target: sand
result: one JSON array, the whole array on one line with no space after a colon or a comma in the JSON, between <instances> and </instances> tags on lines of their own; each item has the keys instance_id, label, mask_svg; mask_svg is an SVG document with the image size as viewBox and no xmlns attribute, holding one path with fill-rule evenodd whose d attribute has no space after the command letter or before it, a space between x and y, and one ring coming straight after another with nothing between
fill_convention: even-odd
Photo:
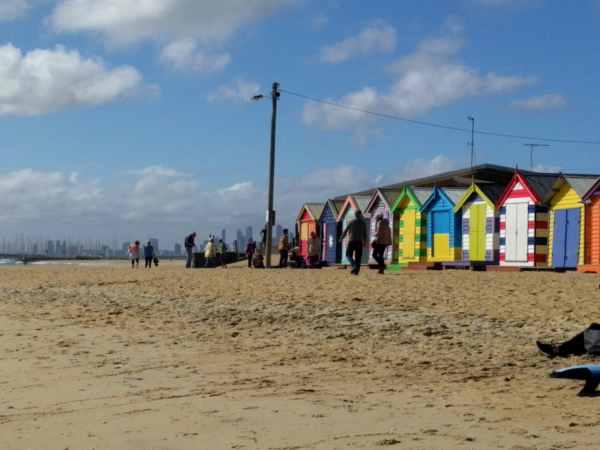
<instances>
[{"instance_id":1,"label":"sand","mask_svg":"<svg viewBox=\"0 0 600 450\"><path fill-rule=\"evenodd\" d=\"M395 449L560 449L599 448L599 398L577 398L582 383L547 378L551 370L595 359L588 357L550 360L539 355L534 345L535 338L560 341L582 330L589 322L599 321L600 279L597 275L536 273L400 272L379 276L371 269L354 278L345 270L183 270L181 262L166 263L150 271L132 270L121 262L109 267L17 267L0 269L0 449L111 449L339 449L389 446Z\"/></svg>"}]
</instances>

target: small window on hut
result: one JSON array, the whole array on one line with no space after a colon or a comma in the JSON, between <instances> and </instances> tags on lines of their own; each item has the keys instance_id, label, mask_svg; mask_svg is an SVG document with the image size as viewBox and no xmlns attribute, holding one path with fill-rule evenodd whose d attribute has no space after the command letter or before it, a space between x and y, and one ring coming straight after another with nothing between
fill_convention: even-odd
<instances>
[{"instance_id":1,"label":"small window on hut","mask_svg":"<svg viewBox=\"0 0 600 450\"><path fill-rule=\"evenodd\" d=\"M379 204L379 209L384 209L385 207L385 205L383 201L380 201Z\"/></svg>"}]
</instances>

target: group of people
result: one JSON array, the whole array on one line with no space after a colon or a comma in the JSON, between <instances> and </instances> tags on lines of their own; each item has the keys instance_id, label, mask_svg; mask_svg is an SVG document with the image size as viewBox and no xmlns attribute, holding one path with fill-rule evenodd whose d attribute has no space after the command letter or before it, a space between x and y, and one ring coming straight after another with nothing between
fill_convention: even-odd
<instances>
[{"instance_id":1,"label":"group of people","mask_svg":"<svg viewBox=\"0 0 600 450\"><path fill-rule=\"evenodd\" d=\"M214 268L216 265L216 260L217 248L214 242L214 238L211 237L206 245L204 249L205 263L204 268ZM194 232L184 238L184 245L187 255L186 268L191 268L193 261L193 248L196 247L195 240L198 233ZM220 267L227 269L225 256L227 249L227 247L223 240L219 238Z\"/></svg>"},{"instance_id":2,"label":"group of people","mask_svg":"<svg viewBox=\"0 0 600 450\"><path fill-rule=\"evenodd\" d=\"M144 256L145 260L145 268L151 269L153 262L156 267L159 262L154 249L150 240L142 249L140 246L140 241L136 240L134 244L131 244L128 248L129 255L132 265L132 269L139 267L139 263L141 252L143 251Z\"/></svg>"}]
</instances>

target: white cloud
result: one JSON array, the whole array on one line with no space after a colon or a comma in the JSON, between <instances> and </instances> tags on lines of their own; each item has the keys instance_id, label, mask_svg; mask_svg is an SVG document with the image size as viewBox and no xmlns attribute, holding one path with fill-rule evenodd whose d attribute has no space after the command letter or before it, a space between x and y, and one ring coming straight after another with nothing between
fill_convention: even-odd
<instances>
[{"instance_id":1,"label":"white cloud","mask_svg":"<svg viewBox=\"0 0 600 450\"><path fill-rule=\"evenodd\" d=\"M557 165L557 166L550 165L546 165L542 163L539 164L533 167L532 171L536 172L545 173L558 173L562 171L562 166Z\"/></svg>"},{"instance_id":2,"label":"white cloud","mask_svg":"<svg viewBox=\"0 0 600 450\"><path fill-rule=\"evenodd\" d=\"M326 26L329 22L329 20L327 16L321 14L315 16L311 19L311 23L314 28L320 28Z\"/></svg>"},{"instance_id":3,"label":"white cloud","mask_svg":"<svg viewBox=\"0 0 600 450\"><path fill-rule=\"evenodd\" d=\"M12 114L25 115L33 115L58 111L81 106L93 106L116 101L139 93L144 86L143 77L136 69L130 66L122 66L111 69L100 58L85 59L75 50L68 50L62 46L57 46L53 49L36 49L24 54L10 43L0 47L0 115ZM149 86L153 90L158 88Z\"/></svg>"},{"instance_id":4,"label":"white cloud","mask_svg":"<svg viewBox=\"0 0 600 450\"><path fill-rule=\"evenodd\" d=\"M424 114L433 108L449 104L455 101L466 98L508 92L537 83L538 77L526 77L511 75L503 76L492 72L482 75L477 68L470 67L459 61L456 55L464 46L464 39L454 33L460 32L460 28L453 19L447 26L453 33L445 37L428 39L421 42L414 53L400 59L389 66L387 71L397 76L396 81L390 85L385 93L379 93L375 88L367 86L358 91L347 94L340 99L329 98L326 100L354 108L386 114L408 117L418 114ZM360 135L370 128L373 117L362 113L325 104L318 104L310 101L305 104L301 116L305 124L330 130L353 130Z\"/></svg>"},{"instance_id":5,"label":"white cloud","mask_svg":"<svg viewBox=\"0 0 600 450\"><path fill-rule=\"evenodd\" d=\"M0 22L12 20L23 16L32 8L38 3L43 0L0 0Z\"/></svg>"},{"instance_id":6,"label":"white cloud","mask_svg":"<svg viewBox=\"0 0 600 450\"><path fill-rule=\"evenodd\" d=\"M177 171L174 169L156 165L157 166L151 166L141 169L133 170L126 173L132 174L143 177L146 176L152 176L175 177L188 177L191 175L181 172Z\"/></svg>"},{"instance_id":7,"label":"white cloud","mask_svg":"<svg viewBox=\"0 0 600 450\"><path fill-rule=\"evenodd\" d=\"M396 30L393 26L375 25L364 29L355 37L351 37L344 40L331 46L325 46L321 48L319 59L324 62L334 64L342 62L359 54L375 52L389 52L394 50L396 42Z\"/></svg>"},{"instance_id":8,"label":"white cloud","mask_svg":"<svg viewBox=\"0 0 600 450\"><path fill-rule=\"evenodd\" d=\"M61 0L49 19L51 25L57 32L96 32L107 36L111 42L126 44L148 38L157 39L178 39L184 37L192 37L205 41L222 41L230 38L241 27L256 20L277 12L281 7L297 2L297 0L222 0L216 1L198 0Z\"/></svg>"},{"instance_id":9,"label":"white cloud","mask_svg":"<svg viewBox=\"0 0 600 450\"><path fill-rule=\"evenodd\" d=\"M244 79L238 79L228 84L219 86L215 91L208 94L207 98L209 102L219 102L231 100L237 102L246 102L250 101L252 96L256 95L260 90L260 85L256 83L243 80Z\"/></svg>"},{"instance_id":10,"label":"white cloud","mask_svg":"<svg viewBox=\"0 0 600 450\"><path fill-rule=\"evenodd\" d=\"M193 74L208 73L222 71L231 61L231 56L227 53L219 55L212 55L197 49L197 44L193 38L185 38L169 44L162 49L159 59L160 62L174 70L188 74Z\"/></svg>"},{"instance_id":11,"label":"white cloud","mask_svg":"<svg viewBox=\"0 0 600 450\"><path fill-rule=\"evenodd\" d=\"M564 95L555 93L533 96L526 98L514 100L508 104L507 109L519 109L533 111L546 111L564 108L567 104L567 99Z\"/></svg>"},{"instance_id":12,"label":"white cloud","mask_svg":"<svg viewBox=\"0 0 600 450\"><path fill-rule=\"evenodd\" d=\"M451 158L441 154L429 160L419 158L406 162L404 167L375 178L378 185L386 185L400 183L404 181L425 177L453 170L459 167L462 158Z\"/></svg>"},{"instance_id":13,"label":"white cloud","mask_svg":"<svg viewBox=\"0 0 600 450\"><path fill-rule=\"evenodd\" d=\"M250 225L257 227L264 223L264 213L267 203L267 191L248 181L241 181L230 186L206 190L196 179L189 177L174 169L156 165L136 171L134 180L104 184L76 173L45 172L29 169L0 175L0 228L11 237L16 231L37 236L41 233L54 239L68 235L105 239L119 237L143 238L150 232L163 241L181 241L184 236L195 229L201 237L225 228L229 230ZM304 202L324 202L330 198L406 179L429 175L434 171L448 171L455 166L454 159L439 155L430 161L420 159L407 162L401 170L377 177L356 166L319 167L308 173L289 175L278 175L276 179L275 207L279 224L292 228L299 209Z\"/></svg>"}]
</instances>

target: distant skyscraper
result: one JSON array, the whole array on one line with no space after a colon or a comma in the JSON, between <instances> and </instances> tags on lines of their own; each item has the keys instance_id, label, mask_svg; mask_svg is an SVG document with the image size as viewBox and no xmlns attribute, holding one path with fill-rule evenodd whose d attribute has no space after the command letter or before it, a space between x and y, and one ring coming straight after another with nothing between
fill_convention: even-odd
<instances>
[{"instance_id":1,"label":"distant skyscraper","mask_svg":"<svg viewBox=\"0 0 600 450\"><path fill-rule=\"evenodd\" d=\"M246 229L246 240L249 239L253 239L253 230L251 226L248 226Z\"/></svg>"},{"instance_id":2,"label":"distant skyscraper","mask_svg":"<svg viewBox=\"0 0 600 450\"><path fill-rule=\"evenodd\" d=\"M150 238L151 243L156 253L157 252L158 254L159 248L158 239L152 238Z\"/></svg>"},{"instance_id":3,"label":"distant skyscraper","mask_svg":"<svg viewBox=\"0 0 600 450\"><path fill-rule=\"evenodd\" d=\"M128 248L130 244L126 242L124 244L123 242L122 249L125 252L129 251L128 250Z\"/></svg>"},{"instance_id":4,"label":"distant skyscraper","mask_svg":"<svg viewBox=\"0 0 600 450\"><path fill-rule=\"evenodd\" d=\"M181 244L177 243L176 243L174 247L174 255L176 256L180 256L181 254Z\"/></svg>"},{"instance_id":5,"label":"distant skyscraper","mask_svg":"<svg viewBox=\"0 0 600 450\"><path fill-rule=\"evenodd\" d=\"M236 238L238 242L238 245L241 246L245 245L246 241L242 232L238 229L236 234Z\"/></svg>"},{"instance_id":6,"label":"distant skyscraper","mask_svg":"<svg viewBox=\"0 0 600 450\"><path fill-rule=\"evenodd\" d=\"M48 241L47 244L47 256L54 256L54 242L52 241Z\"/></svg>"},{"instance_id":7,"label":"distant skyscraper","mask_svg":"<svg viewBox=\"0 0 600 450\"><path fill-rule=\"evenodd\" d=\"M57 240L55 246L55 254L56 256L60 256L61 254L61 245L60 240Z\"/></svg>"},{"instance_id":8,"label":"distant skyscraper","mask_svg":"<svg viewBox=\"0 0 600 450\"><path fill-rule=\"evenodd\" d=\"M33 244L32 249L32 254L34 255L38 255L38 247L37 243L35 244Z\"/></svg>"},{"instance_id":9,"label":"distant skyscraper","mask_svg":"<svg viewBox=\"0 0 600 450\"><path fill-rule=\"evenodd\" d=\"M221 239L222 239L225 244L226 242L226 230L224 229L222 229L221 234Z\"/></svg>"},{"instance_id":10,"label":"distant skyscraper","mask_svg":"<svg viewBox=\"0 0 600 450\"><path fill-rule=\"evenodd\" d=\"M280 241L280 238L283 234L283 228L281 225L277 225L276 228L275 241L278 242Z\"/></svg>"}]
</instances>

